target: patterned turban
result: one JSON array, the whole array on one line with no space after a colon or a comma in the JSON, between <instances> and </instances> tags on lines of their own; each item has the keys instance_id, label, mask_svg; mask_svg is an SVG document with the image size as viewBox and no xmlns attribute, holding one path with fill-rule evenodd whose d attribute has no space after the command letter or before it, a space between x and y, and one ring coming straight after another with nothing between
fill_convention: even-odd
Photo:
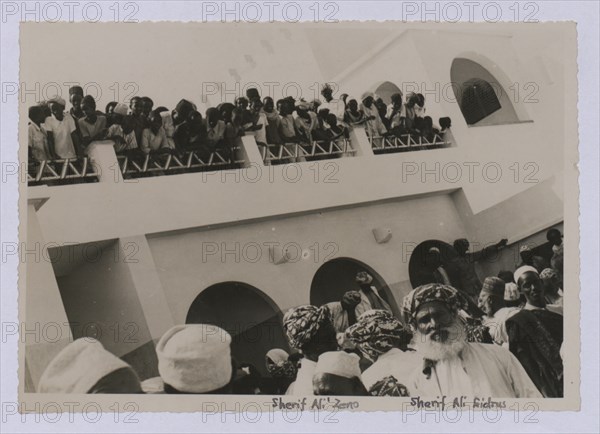
<instances>
[{"instance_id":1,"label":"patterned turban","mask_svg":"<svg viewBox=\"0 0 600 434\"><path fill-rule=\"evenodd\" d=\"M558 271L552 268L545 268L540 274L540 278L543 279L547 279L554 280L559 278Z\"/></svg>"},{"instance_id":2,"label":"patterned turban","mask_svg":"<svg viewBox=\"0 0 600 434\"><path fill-rule=\"evenodd\" d=\"M493 277L487 277L484 281L483 286L481 292L494 296L499 297L503 300L505 289L505 282L501 279L497 277L491 276Z\"/></svg>"},{"instance_id":3,"label":"patterned turban","mask_svg":"<svg viewBox=\"0 0 600 434\"><path fill-rule=\"evenodd\" d=\"M399 383L397 379L393 376L387 376L372 385L368 392L372 396L384 396L405 397L409 396L408 390L403 384Z\"/></svg>"},{"instance_id":4,"label":"patterned turban","mask_svg":"<svg viewBox=\"0 0 600 434\"><path fill-rule=\"evenodd\" d=\"M426 303L437 301L446 304L451 310L458 310L469 311L469 304L465 297L459 293L456 289L451 286L437 283L432 283L420 286L410 292L403 300L402 312L403 318L406 324L415 325L415 320L417 312L420 306Z\"/></svg>"},{"instance_id":5,"label":"patterned turban","mask_svg":"<svg viewBox=\"0 0 600 434\"><path fill-rule=\"evenodd\" d=\"M289 360L289 356L288 353L281 349L276 348L269 351L266 355L266 367L269 374L275 378L295 378L297 371L295 363Z\"/></svg>"},{"instance_id":6,"label":"patterned turban","mask_svg":"<svg viewBox=\"0 0 600 434\"><path fill-rule=\"evenodd\" d=\"M412 336L409 330L397 319L392 314L385 310L369 310L360 316L357 323L349 327L346 331L346 336L351 342L355 344L366 357L372 361L376 361L378 357L393 348L405 345L409 342Z\"/></svg>"},{"instance_id":7,"label":"patterned turban","mask_svg":"<svg viewBox=\"0 0 600 434\"><path fill-rule=\"evenodd\" d=\"M290 345L292 348L300 349L309 342L317 333L322 326L328 323L332 323L332 316L330 310L324 306L318 307L311 305L305 305L290 309L284 316L283 321L283 327Z\"/></svg>"}]
</instances>

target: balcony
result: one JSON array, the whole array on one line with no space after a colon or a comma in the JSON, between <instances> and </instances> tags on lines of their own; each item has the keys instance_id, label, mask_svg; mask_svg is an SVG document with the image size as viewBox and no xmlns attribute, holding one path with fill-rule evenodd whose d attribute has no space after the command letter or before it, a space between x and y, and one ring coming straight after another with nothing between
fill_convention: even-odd
<instances>
[{"instance_id":1,"label":"balcony","mask_svg":"<svg viewBox=\"0 0 600 434\"><path fill-rule=\"evenodd\" d=\"M98 170L96 165L92 163L88 157L80 157L82 158L70 159L49 160L40 162L29 162L27 172L28 186L45 185L59 185L98 182Z\"/></svg>"},{"instance_id":2,"label":"balcony","mask_svg":"<svg viewBox=\"0 0 600 434\"><path fill-rule=\"evenodd\" d=\"M291 143L280 145L269 145L260 147L261 158L265 165L276 164L283 164L302 161L308 161L338 158L345 156L353 156L357 153L348 139L339 139L330 141L315 141L311 144L305 144Z\"/></svg>"},{"instance_id":3,"label":"balcony","mask_svg":"<svg viewBox=\"0 0 600 434\"><path fill-rule=\"evenodd\" d=\"M422 136L411 134L404 134L398 137L396 136L388 136L368 137L370 143L374 154L378 155L381 154L413 151L444 148L449 146L449 145L440 134L434 134L429 138Z\"/></svg>"},{"instance_id":4,"label":"balcony","mask_svg":"<svg viewBox=\"0 0 600 434\"><path fill-rule=\"evenodd\" d=\"M346 157L366 157L375 155L444 148L452 146L444 134L435 134L429 138L413 135L369 137L362 127L355 127L350 133L350 139L338 138L334 140L315 141L311 144L297 143L289 143L281 145L258 145L252 135L247 135L240 138L232 149L231 156L227 151L219 150L208 153L198 150L190 150L181 152L173 151L143 155L138 151L121 154L115 153L112 140L93 142L87 149L87 156L78 158L29 163L27 177L29 186L46 185L50 186L110 181L115 182L121 179L134 179L190 173L240 169L252 166L256 167L297 163L321 160L338 159Z\"/></svg>"},{"instance_id":5,"label":"balcony","mask_svg":"<svg viewBox=\"0 0 600 434\"><path fill-rule=\"evenodd\" d=\"M150 176L173 175L184 173L190 173L214 170L234 169L243 167L245 160L239 156L240 150L239 146L232 149L233 153L232 158L226 156L223 151L217 151L213 152L208 155L203 155L199 150L191 150L178 155L176 152L172 153L139 155L117 155L120 171L125 179L140 178Z\"/></svg>"}]
</instances>

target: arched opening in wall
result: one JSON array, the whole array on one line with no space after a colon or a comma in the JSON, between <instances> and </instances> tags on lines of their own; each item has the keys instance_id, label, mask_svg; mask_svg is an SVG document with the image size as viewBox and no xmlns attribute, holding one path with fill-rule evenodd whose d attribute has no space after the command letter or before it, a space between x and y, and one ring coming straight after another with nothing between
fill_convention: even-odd
<instances>
[{"instance_id":1,"label":"arched opening in wall","mask_svg":"<svg viewBox=\"0 0 600 434\"><path fill-rule=\"evenodd\" d=\"M454 94L467 125L472 126L499 125L521 122L511 101L511 95L489 71L477 62L464 58L455 58L451 67L451 81Z\"/></svg>"},{"instance_id":2,"label":"arched opening in wall","mask_svg":"<svg viewBox=\"0 0 600 434\"><path fill-rule=\"evenodd\" d=\"M391 104L391 95L398 93L402 93L400 88L392 82L386 81L378 86L375 90L374 93L381 97L384 103L387 105Z\"/></svg>"},{"instance_id":3,"label":"arched opening in wall","mask_svg":"<svg viewBox=\"0 0 600 434\"><path fill-rule=\"evenodd\" d=\"M434 277L430 267L428 267L426 263L429 250L436 247L440 253L440 259L442 265L446 264L458 255L457 254L456 250L448 243L438 240L426 240L415 247L411 255L409 262L409 276L412 288L415 288L423 284L432 282Z\"/></svg>"},{"instance_id":4,"label":"arched opening in wall","mask_svg":"<svg viewBox=\"0 0 600 434\"><path fill-rule=\"evenodd\" d=\"M361 271L367 271L373 278L372 286L375 286L379 294L392 308L394 314L399 315L399 311L398 306L388 285L380 275L372 268L363 262L350 258L336 258L325 263L318 269L314 276L311 284L310 301L312 305L320 306L327 303L335 301L340 301L344 293L350 290L358 290L359 287L355 280L356 274Z\"/></svg>"},{"instance_id":5,"label":"arched opening in wall","mask_svg":"<svg viewBox=\"0 0 600 434\"><path fill-rule=\"evenodd\" d=\"M209 287L200 293L190 306L186 319L187 324L202 323L216 325L228 331L232 337L232 354L238 363L245 362L254 365L263 375L267 375L265 364L265 355L271 348L281 348L289 352L289 348L282 327L282 313L273 300L260 290L250 285L240 282L223 282Z\"/></svg>"}]
</instances>

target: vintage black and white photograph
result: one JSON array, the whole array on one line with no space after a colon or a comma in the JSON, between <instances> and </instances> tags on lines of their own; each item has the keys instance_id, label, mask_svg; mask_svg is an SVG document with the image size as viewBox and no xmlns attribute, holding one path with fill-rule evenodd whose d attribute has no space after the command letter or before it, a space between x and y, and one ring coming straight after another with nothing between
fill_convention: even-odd
<instances>
[{"instance_id":1,"label":"vintage black and white photograph","mask_svg":"<svg viewBox=\"0 0 600 434\"><path fill-rule=\"evenodd\" d=\"M344 410L507 408L514 402L534 402L541 409L579 409L580 399L578 163L577 108L577 35L574 23L466 24L357 21L332 24L298 23L22 23L20 30L20 155L26 179L20 190L20 254L25 256L19 274L19 307L25 333L20 341L20 386L23 399L89 394L139 395L140 411L201 411L203 402L215 395L263 403L265 408L313 410L335 405Z\"/></svg>"}]
</instances>

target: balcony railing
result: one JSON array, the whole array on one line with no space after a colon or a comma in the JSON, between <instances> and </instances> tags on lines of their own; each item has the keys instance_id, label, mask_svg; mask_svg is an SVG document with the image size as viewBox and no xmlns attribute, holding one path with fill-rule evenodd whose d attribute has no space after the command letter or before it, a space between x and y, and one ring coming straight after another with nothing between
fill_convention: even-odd
<instances>
[{"instance_id":1,"label":"balcony railing","mask_svg":"<svg viewBox=\"0 0 600 434\"><path fill-rule=\"evenodd\" d=\"M201 151L194 150L185 152L181 154L174 153L138 155L118 155L117 158L121 172L125 178L134 178L158 175L168 175L213 170L239 168L245 163L244 159L234 158L239 152L239 148L236 147L232 149L232 159L228 158L223 151L214 151L207 155L203 155Z\"/></svg>"},{"instance_id":2,"label":"balcony railing","mask_svg":"<svg viewBox=\"0 0 600 434\"><path fill-rule=\"evenodd\" d=\"M98 182L98 170L88 157L80 157L82 158L51 160L47 160L40 162L30 162L28 165L28 185L32 186L45 184L50 185L57 185Z\"/></svg>"},{"instance_id":3,"label":"balcony railing","mask_svg":"<svg viewBox=\"0 0 600 434\"><path fill-rule=\"evenodd\" d=\"M374 154L378 154L413 151L420 150L441 148L449 145L440 134L435 134L429 139L425 137L409 134L404 134L399 137L395 136L387 136L369 137L369 141L371 144Z\"/></svg>"},{"instance_id":4,"label":"balcony railing","mask_svg":"<svg viewBox=\"0 0 600 434\"><path fill-rule=\"evenodd\" d=\"M315 141L311 144L288 143L281 145L272 144L265 146L260 146L260 151L264 164L277 164L320 159L338 158L342 156L353 156L356 152L348 139L338 139L330 141Z\"/></svg>"}]
</instances>

